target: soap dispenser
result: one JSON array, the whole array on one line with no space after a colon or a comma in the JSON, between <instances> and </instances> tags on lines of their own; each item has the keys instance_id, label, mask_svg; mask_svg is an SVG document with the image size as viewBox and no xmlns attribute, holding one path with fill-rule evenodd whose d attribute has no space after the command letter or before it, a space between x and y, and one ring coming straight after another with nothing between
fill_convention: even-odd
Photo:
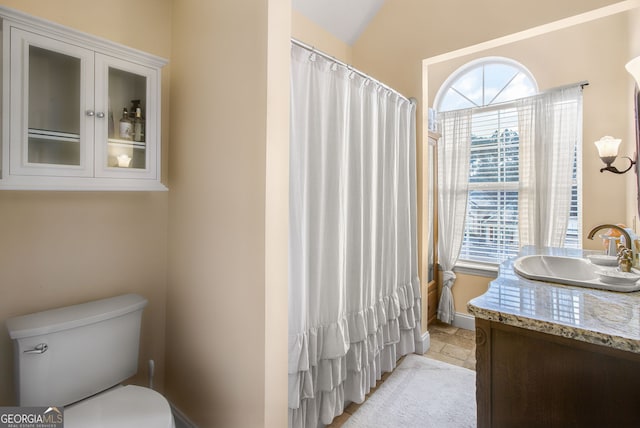
<instances>
[{"instance_id":1,"label":"soap dispenser","mask_svg":"<svg viewBox=\"0 0 640 428\"><path fill-rule=\"evenodd\" d=\"M604 236L604 240L609 242L606 244L607 249L606 254L609 256L617 257L617 252L618 242L620 239L620 237Z\"/></svg>"}]
</instances>

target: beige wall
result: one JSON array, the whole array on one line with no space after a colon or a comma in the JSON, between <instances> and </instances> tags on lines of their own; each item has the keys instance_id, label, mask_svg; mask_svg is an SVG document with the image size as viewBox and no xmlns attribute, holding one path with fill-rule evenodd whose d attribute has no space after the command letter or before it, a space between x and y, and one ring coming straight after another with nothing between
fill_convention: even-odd
<instances>
[{"instance_id":1,"label":"beige wall","mask_svg":"<svg viewBox=\"0 0 640 428\"><path fill-rule=\"evenodd\" d=\"M164 382L166 261L168 210L168 194L143 192L36 192L0 191L0 293L0 321L12 316L129 292L137 292L150 300L144 312L138 382L146 385L146 360L153 358L156 362L156 385L162 390ZM164 57L170 58L170 0L112 1L61 0L54 2L34 0L2 0L1 4ZM0 406L14 404L12 365L12 344L3 326L0 330ZM163 70L163 146L168 144L169 66Z\"/></svg>"},{"instance_id":2,"label":"beige wall","mask_svg":"<svg viewBox=\"0 0 640 428\"><path fill-rule=\"evenodd\" d=\"M423 60L613 4L626 5L633 3L607 0L575 0L559 2L548 0L536 2L511 2L507 0L492 0L488 2L467 2L460 0L441 2L408 0L401 2L386 2L367 29L353 47L354 65L404 93L420 100L428 99L430 105L437 90L448 74L471 58L467 57L441 64L439 74L435 67L429 67L428 85L423 87L422 72ZM584 175L584 229L606 221L632 222L627 210L629 196L626 189L629 179L599 172L599 160L593 151L591 142L605 134L629 135L628 80L623 67L628 57L628 23L622 14L603 22L526 41L493 51L485 51L472 57L498 53L518 59L531 70L542 89L588 79L592 84L585 90ZM462 274L454 287L455 311L466 312L466 301L484 291L490 279ZM418 160L424 162L422 150L422 122L418 119ZM424 199L423 176L419 173L419 205ZM634 153L628 139L620 152ZM420 101L418 115L422 112L424 103ZM585 247L593 247L596 243L586 242ZM555 62L563 66L549 67Z\"/></svg>"},{"instance_id":3,"label":"beige wall","mask_svg":"<svg viewBox=\"0 0 640 428\"><path fill-rule=\"evenodd\" d=\"M286 236L288 180L286 176L288 144L288 56L290 32L289 1L216 1L182 0L174 3L172 60L171 109L169 276L167 307L167 396L200 427L281 427L287 424L286 330L287 295L286 290Z\"/></svg>"}]
</instances>

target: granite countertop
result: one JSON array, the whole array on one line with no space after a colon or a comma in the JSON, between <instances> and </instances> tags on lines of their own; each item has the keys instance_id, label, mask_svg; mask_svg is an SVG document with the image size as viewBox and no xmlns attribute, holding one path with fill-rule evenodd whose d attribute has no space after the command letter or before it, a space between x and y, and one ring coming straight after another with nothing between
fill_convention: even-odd
<instances>
[{"instance_id":1,"label":"granite countertop","mask_svg":"<svg viewBox=\"0 0 640 428\"><path fill-rule=\"evenodd\" d=\"M636 353L640 353L640 292L622 293L529 280L518 276L513 270L513 260L508 260L501 265L497 279L491 282L486 293L470 301L467 306L470 313L479 318L503 323L509 325ZM539 248L527 247L522 250L520 255L539 254L549 254L562 256L579 257L597 252L556 248Z\"/></svg>"}]
</instances>

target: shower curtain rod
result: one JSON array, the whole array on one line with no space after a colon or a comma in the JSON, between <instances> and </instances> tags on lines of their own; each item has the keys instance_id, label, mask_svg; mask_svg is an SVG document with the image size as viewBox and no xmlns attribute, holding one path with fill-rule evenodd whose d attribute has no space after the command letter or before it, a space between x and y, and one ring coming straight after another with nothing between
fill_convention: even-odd
<instances>
[{"instance_id":1,"label":"shower curtain rod","mask_svg":"<svg viewBox=\"0 0 640 428\"><path fill-rule=\"evenodd\" d=\"M292 43L309 51L325 58L326 59L331 61L338 65L342 66L366 79L368 79L374 83L406 100L413 104L417 104L416 99L412 97L408 98L396 90L383 83L367 74L361 71L356 69L350 65L343 62L323 52L318 50L312 46L306 44L296 39L291 38Z\"/></svg>"}]
</instances>

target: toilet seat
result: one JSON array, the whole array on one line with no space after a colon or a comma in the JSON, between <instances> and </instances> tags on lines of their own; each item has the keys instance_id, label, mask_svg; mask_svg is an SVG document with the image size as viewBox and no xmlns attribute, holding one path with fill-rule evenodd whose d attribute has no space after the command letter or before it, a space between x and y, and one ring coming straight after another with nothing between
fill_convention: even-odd
<instances>
[{"instance_id":1,"label":"toilet seat","mask_svg":"<svg viewBox=\"0 0 640 428\"><path fill-rule=\"evenodd\" d=\"M64 408L64 428L137 428L141 427L150 428L176 428L168 401L160 394L148 388L132 385L128 385L114 388Z\"/></svg>"}]
</instances>

